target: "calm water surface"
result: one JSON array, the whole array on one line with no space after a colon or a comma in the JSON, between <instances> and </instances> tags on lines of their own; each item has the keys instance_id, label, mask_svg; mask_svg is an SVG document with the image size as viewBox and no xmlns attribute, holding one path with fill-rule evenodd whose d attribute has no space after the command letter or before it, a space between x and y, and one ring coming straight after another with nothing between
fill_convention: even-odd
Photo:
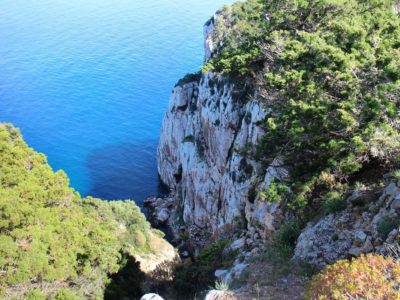
<instances>
[{"instance_id":1,"label":"calm water surface","mask_svg":"<svg viewBox=\"0 0 400 300\"><path fill-rule=\"evenodd\" d=\"M196 71L201 66L203 57L203 46L202 25L220 6L234 2L229 0L36 0L1 0L0 5L0 121L12 122L20 128L27 142L37 150L46 154L52 168L65 170L71 179L71 185L83 195L91 195L108 199L121 199L132 198L139 202L145 197L157 193L158 185L155 154L161 122L173 84L187 72Z\"/></svg>"}]
</instances>

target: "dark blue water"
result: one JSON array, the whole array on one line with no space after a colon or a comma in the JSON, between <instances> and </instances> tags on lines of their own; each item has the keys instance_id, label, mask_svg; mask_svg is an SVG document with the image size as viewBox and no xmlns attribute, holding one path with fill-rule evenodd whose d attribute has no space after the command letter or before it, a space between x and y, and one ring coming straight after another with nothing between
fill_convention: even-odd
<instances>
[{"instance_id":1,"label":"dark blue water","mask_svg":"<svg viewBox=\"0 0 400 300\"><path fill-rule=\"evenodd\" d=\"M20 128L27 142L35 149L46 154L52 168L65 170L71 179L71 185L83 195L91 195L108 199L134 199L139 202L145 197L157 193L158 185L155 154L161 122L173 84L187 72L198 70L202 63L203 55L202 25L220 6L234 2L230 0L37 0L1 0L0 5L0 121L12 122Z\"/></svg>"}]
</instances>

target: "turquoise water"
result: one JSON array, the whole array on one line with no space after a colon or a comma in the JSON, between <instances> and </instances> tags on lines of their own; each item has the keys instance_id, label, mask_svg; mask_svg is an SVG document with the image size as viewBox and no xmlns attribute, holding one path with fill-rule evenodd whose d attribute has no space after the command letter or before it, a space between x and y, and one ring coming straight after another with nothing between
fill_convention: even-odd
<instances>
[{"instance_id":1,"label":"turquoise water","mask_svg":"<svg viewBox=\"0 0 400 300\"><path fill-rule=\"evenodd\" d=\"M173 84L187 72L197 71L203 61L203 44L202 25L220 6L234 2L229 0L39 0L32 1L12 0L1 0L0 5L0 121L11 122L20 128L27 142L35 149L46 154L53 169L65 169L71 180L71 185L83 195L91 195L108 199L134 199L139 202L146 196L157 194L158 184L155 155L161 122Z\"/></svg>"}]
</instances>

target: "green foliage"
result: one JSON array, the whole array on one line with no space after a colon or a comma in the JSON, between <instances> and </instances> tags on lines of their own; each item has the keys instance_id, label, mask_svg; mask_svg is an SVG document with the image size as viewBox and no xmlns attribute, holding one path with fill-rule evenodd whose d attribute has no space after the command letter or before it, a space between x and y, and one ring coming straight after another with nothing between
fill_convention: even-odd
<instances>
[{"instance_id":1,"label":"green foliage","mask_svg":"<svg viewBox=\"0 0 400 300\"><path fill-rule=\"evenodd\" d=\"M0 123L0 268L0 294L7 292L8 286L17 284L29 286L30 282L69 282L77 291L81 288L89 289L91 283L99 285L92 289L93 297L101 296L107 280L107 274L116 273L120 268L121 252L132 254L139 253L147 253L152 250L149 245L150 237L155 234L138 207L131 201L104 202L94 198L82 199L70 186L67 178L63 171L54 172L47 163L45 156L36 152L25 144L18 130L10 125ZM62 299L64 293L69 300L69 290L61 290L56 299ZM74 283L78 278L82 286ZM33 291L35 296L39 291Z\"/></svg>"},{"instance_id":2,"label":"green foliage","mask_svg":"<svg viewBox=\"0 0 400 300\"><path fill-rule=\"evenodd\" d=\"M220 291L229 291L230 289L229 283L228 283L224 281L216 281L213 289Z\"/></svg>"},{"instance_id":3,"label":"green foliage","mask_svg":"<svg viewBox=\"0 0 400 300\"><path fill-rule=\"evenodd\" d=\"M46 300L46 295L41 290L37 289L36 289L29 292L28 292L24 295L24 299L27 300Z\"/></svg>"},{"instance_id":4,"label":"green foliage","mask_svg":"<svg viewBox=\"0 0 400 300\"><path fill-rule=\"evenodd\" d=\"M263 23L263 16L261 12L263 11L263 5L262 1L256 0L249 0L243 3L238 2L229 7L225 7L222 13L227 19L233 19L233 24L227 27L217 28L222 33L218 35L224 37L223 42L224 46L220 51L215 59L203 67L203 71L219 71L223 70L227 72L234 73L245 74L250 71L252 63L259 57L261 57L261 49L256 46L258 40L262 37L264 24Z\"/></svg>"},{"instance_id":5,"label":"green foliage","mask_svg":"<svg viewBox=\"0 0 400 300\"><path fill-rule=\"evenodd\" d=\"M297 240L302 228L298 220L293 220L282 225L272 238L270 242L266 244L264 249L259 258L255 258L255 262L259 260L265 262L272 266L272 270L267 279L270 284L275 284L277 280L289 274L296 274L300 276L310 277L316 273L316 268L304 261L293 259L294 251Z\"/></svg>"},{"instance_id":6,"label":"green foliage","mask_svg":"<svg viewBox=\"0 0 400 300\"><path fill-rule=\"evenodd\" d=\"M377 226L377 230L381 238L385 240L388 236L390 232L396 228L398 228L400 224L400 220L388 217L387 217L380 220Z\"/></svg>"},{"instance_id":7,"label":"green foliage","mask_svg":"<svg viewBox=\"0 0 400 300\"><path fill-rule=\"evenodd\" d=\"M273 180L270 184L268 188L268 191L266 193L264 190L260 190L259 194L261 202L262 201L266 201L270 203L278 202L276 203L278 203L285 199L285 197L289 190L289 188L287 185L279 183L275 180Z\"/></svg>"},{"instance_id":8,"label":"green foliage","mask_svg":"<svg viewBox=\"0 0 400 300\"><path fill-rule=\"evenodd\" d=\"M332 192L328 192L325 196L323 207L322 209L324 214L327 215L331 213L336 213L340 211L345 208L345 203L343 195L339 192L335 191L330 191Z\"/></svg>"},{"instance_id":9,"label":"green foliage","mask_svg":"<svg viewBox=\"0 0 400 300\"><path fill-rule=\"evenodd\" d=\"M194 82L198 82L200 80L201 76L201 72L196 72L198 73L191 73L187 74L181 79L176 83L175 87L180 86L182 86L189 83Z\"/></svg>"},{"instance_id":10,"label":"green foliage","mask_svg":"<svg viewBox=\"0 0 400 300\"><path fill-rule=\"evenodd\" d=\"M282 224L278 231L273 235L271 242L267 244L266 248L264 254L263 252L264 259L268 260L272 265L277 266L283 270L281 270L284 274L292 265L288 263L294 254L294 250L297 239L301 232L301 228L299 222L296 220L292 220L292 221Z\"/></svg>"},{"instance_id":11,"label":"green foliage","mask_svg":"<svg viewBox=\"0 0 400 300\"><path fill-rule=\"evenodd\" d=\"M297 220L293 220L282 225L272 238L271 248L272 247L278 250L280 249L284 258L290 258L293 254L296 242L301 232L301 226Z\"/></svg>"},{"instance_id":12,"label":"green foliage","mask_svg":"<svg viewBox=\"0 0 400 300\"><path fill-rule=\"evenodd\" d=\"M53 300L80 300L80 297L75 294L75 293L68 289L63 288L59 290L50 298Z\"/></svg>"},{"instance_id":13,"label":"green foliage","mask_svg":"<svg viewBox=\"0 0 400 300\"><path fill-rule=\"evenodd\" d=\"M224 249L230 244L229 240L221 240L200 251L200 252L193 263L189 265L183 265L176 270L173 285L174 285L174 289L179 296L188 298L212 285L214 282L214 272L216 269L225 268L232 264L234 257L234 253L225 254Z\"/></svg>"},{"instance_id":14,"label":"green foliage","mask_svg":"<svg viewBox=\"0 0 400 300\"><path fill-rule=\"evenodd\" d=\"M393 177L398 180L400 180L400 170L395 170L397 171L393 172Z\"/></svg>"},{"instance_id":15,"label":"green foliage","mask_svg":"<svg viewBox=\"0 0 400 300\"><path fill-rule=\"evenodd\" d=\"M263 123L266 132L257 151L258 158L268 163L278 155L284 157L286 165L292 166L292 183L290 188L293 193L291 204L293 208L304 207L315 192L324 190L316 187L333 188L319 179L322 173L328 174L339 184L373 160L392 167L400 166L400 127L398 120L400 109L400 19L393 9L393 1L387 0L315 0L307 1L301 0L277 1L250 0L235 5L224 13L232 25L223 41L223 45L204 69L225 73L258 77L257 86L263 90L264 100L270 111Z\"/></svg>"}]
</instances>

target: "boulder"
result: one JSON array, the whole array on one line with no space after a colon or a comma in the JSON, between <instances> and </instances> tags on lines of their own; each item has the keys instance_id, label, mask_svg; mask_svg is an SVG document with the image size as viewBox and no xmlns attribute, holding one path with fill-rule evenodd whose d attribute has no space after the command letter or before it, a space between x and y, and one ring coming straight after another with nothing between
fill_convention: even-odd
<instances>
[{"instance_id":1,"label":"boulder","mask_svg":"<svg viewBox=\"0 0 400 300\"><path fill-rule=\"evenodd\" d=\"M165 300L162 297L157 294L151 293L147 294L146 294L142 296L140 300Z\"/></svg>"},{"instance_id":2,"label":"boulder","mask_svg":"<svg viewBox=\"0 0 400 300\"><path fill-rule=\"evenodd\" d=\"M224 269L219 269L215 271L214 276L220 280L220 281L224 281L225 277L227 276L229 271Z\"/></svg>"},{"instance_id":3,"label":"boulder","mask_svg":"<svg viewBox=\"0 0 400 300\"><path fill-rule=\"evenodd\" d=\"M163 208L157 211L156 210L156 215L157 221L161 224L163 224L169 219L170 215L169 210L167 208Z\"/></svg>"},{"instance_id":4,"label":"boulder","mask_svg":"<svg viewBox=\"0 0 400 300\"><path fill-rule=\"evenodd\" d=\"M241 249L245 247L246 243L246 239L244 237L239 239L238 239L233 242L230 246L230 250L232 251L236 251Z\"/></svg>"},{"instance_id":5,"label":"boulder","mask_svg":"<svg viewBox=\"0 0 400 300\"><path fill-rule=\"evenodd\" d=\"M235 264L231 271L231 272L233 275L234 279L240 279L241 276L243 272L248 266L248 264L242 263L237 263L239 264Z\"/></svg>"}]
</instances>

